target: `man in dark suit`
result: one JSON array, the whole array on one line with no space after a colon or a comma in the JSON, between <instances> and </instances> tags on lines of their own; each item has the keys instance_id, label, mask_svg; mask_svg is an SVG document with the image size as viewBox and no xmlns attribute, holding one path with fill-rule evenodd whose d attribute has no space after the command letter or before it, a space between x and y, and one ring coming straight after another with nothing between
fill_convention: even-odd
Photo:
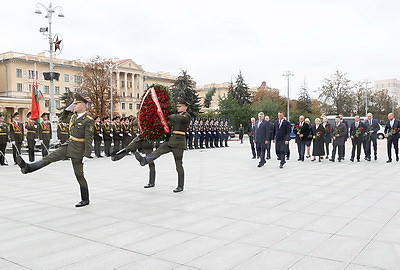
<instances>
[{"instance_id":1,"label":"man in dark suit","mask_svg":"<svg viewBox=\"0 0 400 270\"><path fill-rule=\"evenodd\" d=\"M254 138L255 124L255 118L253 117L252 116L251 121L248 126L248 132L249 140L251 147L252 155L252 159L254 159L256 158L256 154L254 142Z\"/></svg>"},{"instance_id":2,"label":"man in dark suit","mask_svg":"<svg viewBox=\"0 0 400 270\"><path fill-rule=\"evenodd\" d=\"M380 129L380 126L377 120L373 118L372 112L367 114L367 119L364 123L366 127L366 131L367 135L364 142L365 158L367 161L371 161L371 153L372 155L371 146L371 142L372 142L374 149L374 159L377 160L377 137L378 137L377 133Z\"/></svg>"},{"instance_id":3,"label":"man in dark suit","mask_svg":"<svg viewBox=\"0 0 400 270\"><path fill-rule=\"evenodd\" d=\"M349 125L347 121L345 120L344 119L343 114L339 114L339 116L342 124L343 123L345 125L346 131L345 138L345 142L347 141L349 134L348 135L349 129ZM342 153L342 158L340 159L344 160L345 154L345 144L344 142L343 147L341 147Z\"/></svg>"},{"instance_id":4,"label":"man in dark suit","mask_svg":"<svg viewBox=\"0 0 400 270\"><path fill-rule=\"evenodd\" d=\"M270 135L270 139L272 140L274 132L274 127L273 122L272 124L270 121L270 120L269 116L265 116L265 121L269 122L269 123L271 123L271 125ZM271 157L271 142L267 144L266 149L266 158L268 161Z\"/></svg>"},{"instance_id":5,"label":"man in dark suit","mask_svg":"<svg viewBox=\"0 0 400 270\"><path fill-rule=\"evenodd\" d=\"M299 118L299 123L295 124L294 129L296 136L295 142L297 143L298 151L299 156L298 161L304 161L305 149L306 144L310 129L308 124L304 122L304 117L302 114Z\"/></svg>"},{"instance_id":6,"label":"man in dark suit","mask_svg":"<svg viewBox=\"0 0 400 270\"><path fill-rule=\"evenodd\" d=\"M279 119L274 122L274 132L273 141L276 145L276 151L278 155L278 159L280 160L280 168L283 168L283 166L286 162L285 163L285 158L287 150L287 146L289 142L290 138L291 125L288 121L284 120L284 116L283 112L279 112L278 114L278 118Z\"/></svg>"},{"instance_id":7,"label":"man in dark suit","mask_svg":"<svg viewBox=\"0 0 400 270\"><path fill-rule=\"evenodd\" d=\"M360 121L360 116L356 115L355 118L355 122L352 123L350 129L350 137L352 141L352 150L350 162L354 162L354 160L356 149L357 151L357 162L360 162L361 146L364 139L364 135L366 130L365 124Z\"/></svg>"},{"instance_id":8,"label":"man in dark suit","mask_svg":"<svg viewBox=\"0 0 400 270\"><path fill-rule=\"evenodd\" d=\"M335 124L332 129L333 142L333 146L332 157L330 161L334 162L335 160L336 151L338 151L338 163L339 161L340 163L343 158L344 148L345 141L347 136L347 129L344 123L341 122L340 116L336 116L335 120Z\"/></svg>"},{"instance_id":9,"label":"man in dark suit","mask_svg":"<svg viewBox=\"0 0 400 270\"><path fill-rule=\"evenodd\" d=\"M398 145L400 126L400 121L396 119L393 113L389 113L388 116L388 122L386 123L385 130L385 136L387 139L387 150L388 158L387 163L388 163L392 162L392 158L391 151L392 145L394 146L396 157L396 161L399 161L399 152Z\"/></svg>"},{"instance_id":10,"label":"man in dark suit","mask_svg":"<svg viewBox=\"0 0 400 270\"><path fill-rule=\"evenodd\" d=\"M323 117L323 124L322 124L325 130L325 140L324 145L325 143L326 159L330 158L329 157L329 144L330 144L332 140L331 135L332 135L331 132L332 131L330 123L329 124L328 119L325 115L325 117Z\"/></svg>"},{"instance_id":11,"label":"man in dark suit","mask_svg":"<svg viewBox=\"0 0 400 270\"><path fill-rule=\"evenodd\" d=\"M257 155L259 156L260 160L258 167L262 167L266 163L265 156L266 147L270 142L271 127L271 123L268 122L264 120L265 117L263 112L258 113L258 120L255 124L254 142L256 143Z\"/></svg>"}]
</instances>

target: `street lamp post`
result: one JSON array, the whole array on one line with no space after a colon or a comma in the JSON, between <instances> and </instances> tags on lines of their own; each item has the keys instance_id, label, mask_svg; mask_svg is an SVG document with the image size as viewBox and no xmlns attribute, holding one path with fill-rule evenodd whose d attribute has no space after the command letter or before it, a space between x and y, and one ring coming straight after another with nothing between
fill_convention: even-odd
<instances>
[{"instance_id":1,"label":"street lamp post","mask_svg":"<svg viewBox=\"0 0 400 270\"><path fill-rule=\"evenodd\" d=\"M287 71L281 76L286 76L287 78L287 121L290 122L290 94L289 96L290 92L290 76L294 76L294 75L291 71Z\"/></svg>"},{"instance_id":2,"label":"street lamp post","mask_svg":"<svg viewBox=\"0 0 400 270\"><path fill-rule=\"evenodd\" d=\"M365 116L367 116L368 112L368 85L370 82L366 80L364 81L365 85Z\"/></svg>"},{"instance_id":3,"label":"street lamp post","mask_svg":"<svg viewBox=\"0 0 400 270\"><path fill-rule=\"evenodd\" d=\"M110 113L111 121L113 118L113 83L112 74L113 70L117 70L117 64L111 62L104 65L104 68L109 70L110 74Z\"/></svg>"},{"instance_id":4,"label":"street lamp post","mask_svg":"<svg viewBox=\"0 0 400 270\"><path fill-rule=\"evenodd\" d=\"M48 26L49 55L49 61L50 83L50 111L52 126L52 139L51 139L53 143L57 141L57 133L53 130L57 125L57 117L55 113L55 109L54 88L54 77L53 50L53 46L52 27L51 29L52 23L52 17L58 9L58 17L64 17L63 12L63 8L59 6L53 7L51 1L48 7L47 7L41 3L37 3L35 13L39 15L43 13L40 10L41 6L46 12L46 16L44 17L48 19L49 28Z\"/></svg>"}]
</instances>

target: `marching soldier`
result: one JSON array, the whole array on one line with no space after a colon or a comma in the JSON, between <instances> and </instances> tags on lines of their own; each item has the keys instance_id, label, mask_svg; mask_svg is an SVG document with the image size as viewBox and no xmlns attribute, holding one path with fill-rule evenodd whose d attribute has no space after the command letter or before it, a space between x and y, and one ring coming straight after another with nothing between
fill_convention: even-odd
<instances>
[{"instance_id":1,"label":"marching soldier","mask_svg":"<svg viewBox=\"0 0 400 270\"><path fill-rule=\"evenodd\" d=\"M61 117L65 118L72 108L75 112L71 118L70 123L70 137L66 143L40 160L32 163L26 163L19 154L17 157L17 161L22 173L25 174L33 172L46 166L53 162L63 160L66 156L71 158L75 175L80 186L81 201L74 206L79 207L89 205L89 192L87 182L84 176L83 165L89 158L93 149L92 145L94 120L87 114L86 110L88 101L77 93L74 93L74 102L69 107L65 109Z\"/></svg>"},{"instance_id":2,"label":"marching soldier","mask_svg":"<svg viewBox=\"0 0 400 270\"><path fill-rule=\"evenodd\" d=\"M49 154L50 142L52 135L51 124L49 120L48 122L48 114L46 113L41 114L42 120L39 126L39 140L41 140L42 146L41 144L42 152L42 157L44 157L48 155Z\"/></svg>"},{"instance_id":3,"label":"marching soldier","mask_svg":"<svg viewBox=\"0 0 400 270\"><path fill-rule=\"evenodd\" d=\"M61 144L65 143L68 140L69 136L69 127L67 123L63 121L60 120L57 126L57 137L60 141Z\"/></svg>"},{"instance_id":4,"label":"marching soldier","mask_svg":"<svg viewBox=\"0 0 400 270\"><path fill-rule=\"evenodd\" d=\"M0 165L2 166L6 166L9 164L5 163L5 152L8 140L9 132L9 128L7 124L5 123L4 122L4 114L2 113L0 113Z\"/></svg>"},{"instance_id":5,"label":"marching soldier","mask_svg":"<svg viewBox=\"0 0 400 270\"><path fill-rule=\"evenodd\" d=\"M122 148L126 148L124 147L128 146L132 139L131 128L128 118L124 118L122 121L122 129L123 135L122 144Z\"/></svg>"},{"instance_id":6,"label":"marching soldier","mask_svg":"<svg viewBox=\"0 0 400 270\"><path fill-rule=\"evenodd\" d=\"M109 157L111 156L111 144L113 136L113 130L112 125L110 122L110 118L109 116L105 116L103 119L103 126L102 126L104 145L104 151L106 156Z\"/></svg>"},{"instance_id":7,"label":"marching soldier","mask_svg":"<svg viewBox=\"0 0 400 270\"><path fill-rule=\"evenodd\" d=\"M103 157L101 154L100 148L103 136L102 133L102 127L99 116L96 116L94 119L94 149L95 155L97 158L101 158Z\"/></svg>"},{"instance_id":8,"label":"marching soldier","mask_svg":"<svg viewBox=\"0 0 400 270\"><path fill-rule=\"evenodd\" d=\"M25 124L25 128L27 131L26 140L27 138L27 145L28 149L29 161L32 162L35 160L34 151L36 140L38 137L38 127L36 123L31 118L31 112L28 112L27 117L28 119Z\"/></svg>"},{"instance_id":9,"label":"marching soldier","mask_svg":"<svg viewBox=\"0 0 400 270\"><path fill-rule=\"evenodd\" d=\"M187 113L188 103L181 98L177 98L177 113L169 116L172 131L169 140L162 143L158 149L144 157L138 152L134 153L136 158L142 166L149 164L162 155L171 152L173 153L175 161L177 173L178 173L178 184L177 188L173 190L174 193L183 191L184 187L184 180L183 155L185 147L185 133L187 129L190 122L190 115L191 114Z\"/></svg>"},{"instance_id":10,"label":"marching soldier","mask_svg":"<svg viewBox=\"0 0 400 270\"><path fill-rule=\"evenodd\" d=\"M113 139L114 145L113 152L115 153L121 150L123 133L120 121L120 116L116 116L114 119L113 128Z\"/></svg>"},{"instance_id":11,"label":"marching soldier","mask_svg":"<svg viewBox=\"0 0 400 270\"><path fill-rule=\"evenodd\" d=\"M139 135L129 143L129 145L112 156L111 159L112 161L116 161L121 159L131 151L133 152L140 151L145 152L143 153L147 155L153 152L153 143L148 141L143 137ZM151 162L147 165L149 165L149 179L148 184L143 188L151 188L155 186L155 179L156 175L155 166L154 162ZM131 124L136 125L137 125L137 120L136 120Z\"/></svg>"},{"instance_id":12,"label":"marching soldier","mask_svg":"<svg viewBox=\"0 0 400 270\"><path fill-rule=\"evenodd\" d=\"M10 133L10 137L13 150L13 155L14 165L18 164L17 163L16 157L21 154L21 149L24 138L24 127L22 123L20 121L20 114L16 111L13 116L13 120L11 124Z\"/></svg>"}]
</instances>

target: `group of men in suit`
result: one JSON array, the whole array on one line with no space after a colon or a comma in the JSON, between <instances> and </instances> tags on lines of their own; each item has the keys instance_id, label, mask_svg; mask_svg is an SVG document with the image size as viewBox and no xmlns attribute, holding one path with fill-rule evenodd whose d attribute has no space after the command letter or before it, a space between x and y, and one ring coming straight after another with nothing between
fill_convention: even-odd
<instances>
[{"instance_id":1,"label":"group of men in suit","mask_svg":"<svg viewBox=\"0 0 400 270\"><path fill-rule=\"evenodd\" d=\"M261 167L265 165L266 161L265 156L267 152L267 159L271 159L271 143L275 143L275 147L277 156L280 163L279 167L282 168L286 162L285 159L287 155L288 147L290 136L291 126L289 122L284 119L284 113L279 111L278 115L278 119L273 123L270 122L268 117L266 120L264 113L260 112L258 115L258 120L252 119L249 125L249 131L250 143L256 147L252 146L253 159L255 157L255 153L260 160L258 166Z\"/></svg>"},{"instance_id":2,"label":"group of men in suit","mask_svg":"<svg viewBox=\"0 0 400 270\"><path fill-rule=\"evenodd\" d=\"M334 162L337 153L339 163L345 158L345 142L351 138L352 146L350 162L356 161L360 163L362 147L364 150L365 160L372 161L372 149L374 156L374 160L377 160L377 145L378 133L380 126L377 120L373 118L372 113L368 113L366 118L362 121L359 115L355 116L355 120L350 126L341 114L335 117L335 123L331 126L325 116L321 127L321 131L323 129L324 142L326 150L326 158L329 158L329 146L332 142L332 154L329 160ZM269 117L260 112L257 121L253 117L248 128L250 142L253 158L260 158L258 167L263 167L267 159L271 159L271 142L275 142L278 159L281 160L280 167L282 168L288 153L288 146L290 138L291 124L285 120L282 112L278 113L278 119L273 123L269 122ZM298 161L304 161L305 157L305 149L307 145L307 141L311 141L316 138L312 126L305 121L304 116L300 116L298 123L294 124L293 130L296 137L295 141L297 145L299 158ZM384 133L387 140L387 152L388 158L387 163L392 162L392 146L395 151L396 161L399 161L399 154L398 143L400 136L400 121L396 120L393 113L389 113Z\"/></svg>"}]
</instances>

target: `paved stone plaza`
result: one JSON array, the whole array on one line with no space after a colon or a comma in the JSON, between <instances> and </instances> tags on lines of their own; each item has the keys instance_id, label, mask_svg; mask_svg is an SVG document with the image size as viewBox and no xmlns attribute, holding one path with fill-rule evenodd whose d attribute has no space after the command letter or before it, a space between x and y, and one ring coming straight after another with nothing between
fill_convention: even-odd
<instances>
[{"instance_id":1,"label":"paved stone plaza","mask_svg":"<svg viewBox=\"0 0 400 270\"><path fill-rule=\"evenodd\" d=\"M116 163L106 159L94 159L84 166L91 193L91 206L76 209L73 205L81 199L70 161L60 161L30 175L21 175L17 166L0 167L0 269L137 269L141 270L186 269L306 269L346 269L351 270L400 269L400 196L399 163L386 164L386 141L379 141L379 161L373 162L349 163L349 143L345 162L297 162L295 144L291 141L292 159L280 170L275 155L263 168L256 168L257 161L251 159L248 141L241 145L235 140L229 148L186 151L184 159L186 174L185 192L172 194L177 182L172 155L166 155L156 161L157 176L155 189L143 189L148 177L148 167L142 168L131 155ZM8 155L8 159L12 164L12 157Z\"/></svg>"}]
</instances>

